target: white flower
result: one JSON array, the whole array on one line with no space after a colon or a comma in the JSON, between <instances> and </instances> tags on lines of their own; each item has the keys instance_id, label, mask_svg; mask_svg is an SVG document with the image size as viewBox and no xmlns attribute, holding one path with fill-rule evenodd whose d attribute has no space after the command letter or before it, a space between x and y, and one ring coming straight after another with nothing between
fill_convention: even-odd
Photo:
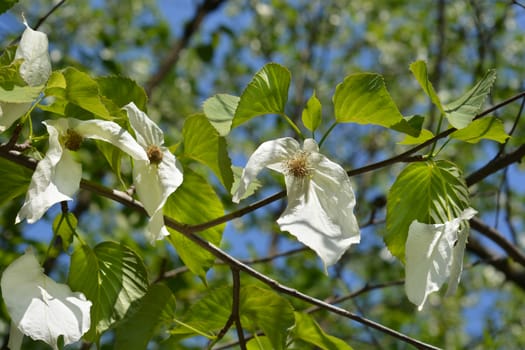
<instances>
[{"instance_id":1,"label":"white flower","mask_svg":"<svg viewBox=\"0 0 525 350\"><path fill-rule=\"evenodd\" d=\"M320 153L317 143L312 139L306 139L302 149L297 141L292 138L287 137L263 143L257 148L248 161L242 174L239 187L233 196L233 201L237 203L242 199L250 184L264 167L271 169L285 175L288 200L288 206L277 221L282 231L288 231L313 250L320 256L326 266L335 264L351 244L360 243L360 232L358 224L353 212L355 204L355 197L348 177L344 169Z\"/></svg>"},{"instance_id":2,"label":"white flower","mask_svg":"<svg viewBox=\"0 0 525 350\"><path fill-rule=\"evenodd\" d=\"M143 112L132 102L123 107L127 112L131 126L135 133L138 142L146 152L148 157L147 160L136 161L134 165L133 172L134 182L138 196L150 218L146 231L147 238L153 243L157 240L169 235L169 233L164 225L163 213L162 209L167 199L181 184L183 180L183 175L182 168L172 153L164 146L164 135L161 129Z\"/></svg>"},{"instance_id":3,"label":"white flower","mask_svg":"<svg viewBox=\"0 0 525 350\"><path fill-rule=\"evenodd\" d=\"M3 298L12 321L9 346L11 350L19 349L22 341L20 332L36 340L41 340L58 350L57 341L59 336L63 336L64 346L79 340L90 328L90 310L92 303L86 299L82 293L73 293L67 285L57 283L43 273L43 269L39 264L36 258L31 252L27 252L8 266L3 273L0 284Z\"/></svg>"},{"instance_id":4,"label":"white flower","mask_svg":"<svg viewBox=\"0 0 525 350\"><path fill-rule=\"evenodd\" d=\"M49 120L45 122L49 136L49 147L45 156L38 164L31 180L25 201L16 218L16 224L25 218L29 223L33 223L41 218L44 213L53 205L62 201L70 200L79 188L82 172L81 165L74 160L72 152L78 150L84 138L95 139L108 142L119 148L135 159L147 160L147 155L128 132L114 122L99 120L91 120L83 121L72 118L62 118L54 120Z\"/></svg>"},{"instance_id":5,"label":"white flower","mask_svg":"<svg viewBox=\"0 0 525 350\"><path fill-rule=\"evenodd\" d=\"M463 256L468 234L468 225L467 221L478 212L470 207L463 211L459 217L442 224L424 224L415 220L410 224L405 250L406 261L405 266L405 289L408 299L418 307L418 311L422 309L429 294L439 289L448 278L449 285L447 294L454 293L459 282L463 264Z\"/></svg>"},{"instance_id":6,"label":"white flower","mask_svg":"<svg viewBox=\"0 0 525 350\"><path fill-rule=\"evenodd\" d=\"M41 32L32 30L25 21L26 29L22 35L20 42L15 54L15 59L22 59L24 60L20 67L20 74L24 81L30 86L38 86L46 83L51 73L51 65L48 50L48 40L46 34ZM28 111L33 103L20 103L0 101L0 132L4 131L8 128L25 113Z\"/></svg>"}]
</instances>

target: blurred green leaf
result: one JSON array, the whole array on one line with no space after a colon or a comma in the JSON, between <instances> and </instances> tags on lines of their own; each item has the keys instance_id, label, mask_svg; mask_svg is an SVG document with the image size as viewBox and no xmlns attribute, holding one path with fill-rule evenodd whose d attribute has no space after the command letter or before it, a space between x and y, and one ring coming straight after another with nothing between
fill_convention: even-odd
<instances>
[{"instance_id":1,"label":"blurred green leaf","mask_svg":"<svg viewBox=\"0 0 525 350\"><path fill-rule=\"evenodd\" d=\"M100 95L112 101L118 109L131 102L134 102L137 107L142 111L146 111L148 98L143 88L130 78L118 76L111 76L107 77L100 77L95 79L99 87Z\"/></svg>"},{"instance_id":2,"label":"blurred green leaf","mask_svg":"<svg viewBox=\"0 0 525 350\"><path fill-rule=\"evenodd\" d=\"M203 114L198 114L188 117L185 121L184 126L182 131L184 140L184 156L197 161L209 167L216 175L227 190L230 190L233 182L233 175L231 167L231 161L228 154L227 145L225 139L221 137Z\"/></svg>"},{"instance_id":3,"label":"blurred green leaf","mask_svg":"<svg viewBox=\"0 0 525 350\"><path fill-rule=\"evenodd\" d=\"M148 290L146 295L140 299L138 304L131 313L130 317L126 317L118 326L115 333L115 343L114 348L118 350L139 350L146 349L149 341L158 331L158 328L165 323L171 324L174 317L175 309L175 297L169 288L162 284L152 284Z\"/></svg>"},{"instance_id":4,"label":"blurred green leaf","mask_svg":"<svg viewBox=\"0 0 525 350\"><path fill-rule=\"evenodd\" d=\"M314 91L311 96L308 100L304 109L302 113L302 119L303 123L307 129L313 132L318 128L321 123L322 117L322 106Z\"/></svg>"},{"instance_id":5,"label":"blurred green leaf","mask_svg":"<svg viewBox=\"0 0 525 350\"><path fill-rule=\"evenodd\" d=\"M33 171L25 167L19 165L4 158L0 157L0 205L2 206L16 198L25 194L30 183Z\"/></svg>"},{"instance_id":6,"label":"blurred green leaf","mask_svg":"<svg viewBox=\"0 0 525 350\"><path fill-rule=\"evenodd\" d=\"M340 339L325 333L319 325L310 315L303 313L295 312L295 326L293 329L293 338L298 339L311 344L322 350L351 350L352 348Z\"/></svg>"},{"instance_id":7,"label":"blurred green leaf","mask_svg":"<svg viewBox=\"0 0 525 350\"><path fill-rule=\"evenodd\" d=\"M5 90L0 86L0 101L8 103L30 103L36 100L39 96L44 86L38 86L34 87L28 86L18 86L14 85L11 90Z\"/></svg>"},{"instance_id":8,"label":"blurred green leaf","mask_svg":"<svg viewBox=\"0 0 525 350\"><path fill-rule=\"evenodd\" d=\"M232 166L232 170L234 175L234 180L230 193L232 194L236 192L240 184L240 179L242 175L244 168L236 166ZM250 196L256 192L262 185L260 181L256 179L250 183L246 191L242 197L240 197L240 200L244 199Z\"/></svg>"},{"instance_id":9,"label":"blurred green leaf","mask_svg":"<svg viewBox=\"0 0 525 350\"><path fill-rule=\"evenodd\" d=\"M430 98L433 104L444 114L444 109L442 104L433 86L428 77L428 73L427 69L426 62L421 60L414 62L410 65L410 70L413 74L422 88L425 92Z\"/></svg>"},{"instance_id":10,"label":"blurred green leaf","mask_svg":"<svg viewBox=\"0 0 525 350\"><path fill-rule=\"evenodd\" d=\"M99 244L93 249L86 245L82 245L75 250L72 256L68 280L68 284L73 290L83 292L88 300L92 301L91 314L91 327L85 338L90 341L96 341L101 334L117 322L124 318L132 305L138 303L148 290L148 279L145 267L140 257L126 246L113 242L104 242Z\"/></svg>"},{"instance_id":11,"label":"blurred green leaf","mask_svg":"<svg viewBox=\"0 0 525 350\"><path fill-rule=\"evenodd\" d=\"M19 0L2 0L0 3L0 14L4 13L5 12L15 5L18 1Z\"/></svg>"},{"instance_id":12,"label":"blurred green leaf","mask_svg":"<svg viewBox=\"0 0 525 350\"><path fill-rule=\"evenodd\" d=\"M186 224L200 224L218 217L224 215L224 209L221 201L213 189L204 178L193 171L189 168L184 168L184 180L182 184L168 199L164 207L164 215ZM169 238L183 262L193 273L197 275L204 281L206 277L206 271L214 264L215 258L212 254L203 249L184 236L180 233L168 228L171 234ZM215 245L219 246L225 225L223 224L202 231L198 235Z\"/></svg>"},{"instance_id":13,"label":"blurred green leaf","mask_svg":"<svg viewBox=\"0 0 525 350\"><path fill-rule=\"evenodd\" d=\"M487 117L475 120L466 127L456 131L451 134L450 137L470 143L476 144L483 139L487 139L496 141L503 144L510 136L505 131L502 121L493 117Z\"/></svg>"},{"instance_id":14,"label":"blurred green leaf","mask_svg":"<svg viewBox=\"0 0 525 350\"><path fill-rule=\"evenodd\" d=\"M458 129L462 129L469 125L473 119L481 109L496 79L496 71L492 69L487 72L483 78L479 81L468 91L458 99L444 106L447 118L452 126Z\"/></svg>"},{"instance_id":15,"label":"blurred green leaf","mask_svg":"<svg viewBox=\"0 0 525 350\"><path fill-rule=\"evenodd\" d=\"M276 63L269 63L262 68L254 77L245 89L242 94L239 101L232 124L232 129L254 117L266 114L283 114L288 97L288 91L291 79L291 75L288 69Z\"/></svg>"},{"instance_id":16,"label":"blurred green leaf","mask_svg":"<svg viewBox=\"0 0 525 350\"><path fill-rule=\"evenodd\" d=\"M233 120L240 98L236 96L225 94L217 94L204 101L203 106L203 111L205 115L214 128L218 131L220 136L225 136L229 134Z\"/></svg>"},{"instance_id":17,"label":"blurred green leaf","mask_svg":"<svg viewBox=\"0 0 525 350\"><path fill-rule=\"evenodd\" d=\"M246 344L246 346L247 350L273 350L273 346L271 342L267 336L260 336L254 335L254 338L250 339Z\"/></svg>"},{"instance_id":18,"label":"blurred green leaf","mask_svg":"<svg viewBox=\"0 0 525 350\"><path fill-rule=\"evenodd\" d=\"M346 77L343 82L337 85L333 98L334 110L336 121L342 123L351 122L361 124L371 124L385 127L417 137L421 131L416 129L406 120L402 116L387 90L382 76L374 73L356 73Z\"/></svg>"},{"instance_id":19,"label":"blurred green leaf","mask_svg":"<svg viewBox=\"0 0 525 350\"><path fill-rule=\"evenodd\" d=\"M451 162L441 160L437 161L418 162L408 165L398 176L388 193L387 201L386 231L384 240L391 253L399 259L404 262L405 243L408 235L408 229L413 220L417 220L422 223L442 223L459 216L461 212L469 206L469 193L460 170Z\"/></svg>"}]
</instances>

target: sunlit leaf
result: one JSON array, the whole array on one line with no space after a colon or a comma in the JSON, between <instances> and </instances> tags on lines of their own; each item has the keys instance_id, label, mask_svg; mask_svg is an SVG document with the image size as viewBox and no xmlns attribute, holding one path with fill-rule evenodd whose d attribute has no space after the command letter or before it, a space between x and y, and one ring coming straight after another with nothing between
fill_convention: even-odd
<instances>
[{"instance_id":1,"label":"sunlit leaf","mask_svg":"<svg viewBox=\"0 0 525 350\"><path fill-rule=\"evenodd\" d=\"M403 139L403 140L399 142L399 144L404 145L420 144L433 138L434 134L430 131L426 129L423 129L418 137L413 137L409 135L406 135Z\"/></svg>"},{"instance_id":2,"label":"sunlit leaf","mask_svg":"<svg viewBox=\"0 0 525 350\"><path fill-rule=\"evenodd\" d=\"M38 98L40 93L42 90L43 86L13 86L12 90L5 90L0 87L0 101L10 103L25 103L32 102Z\"/></svg>"},{"instance_id":3,"label":"sunlit leaf","mask_svg":"<svg viewBox=\"0 0 525 350\"><path fill-rule=\"evenodd\" d=\"M288 98L288 93L291 77L290 72L284 67L275 63L269 63L262 68L254 77L245 89L242 94L239 101L232 124L232 129L254 117L266 114L277 114L284 113L284 109Z\"/></svg>"},{"instance_id":4,"label":"sunlit leaf","mask_svg":"<svg viewBox=\"0 0 525 350\"><path fill-rule=\"evenodd\" d=\"M294 325L294 318L293 309L289 302L274 292L254 285L241 286L240 295L239 310L242 327L250 332L256 332L262 330L269 339L274 349L284 349L288 329ZM233 301L232 287L214 289L192 306L183 322L186 326L182 326L173 330L173 334L185 334L185 333L206 335L210 338L214 338L227 321L231 313Z\"/></svg>"},{"instance_id":5,"label":"sunlit leaf","mask_svg":"<svg viewBox=\"0 0 525 350\"><path fill-rule=\"evenodd\" d=\"M124 245L112 242L104 242L99 244L93 249L86 245L79 246L72 255L68 283L73 290L82 291L93 304L91 311L91 327L85 338L94 342L99 336L116 322L123 319L132 305L140 300L146 293L148 289L148 280L145 267L140 257Z\"/></svg>"},{"instance_id":6,"label":"sunlit leaf","mask_svg":"<svg viewBox=\"0 0 525 350\"><path fill-rule=\"evenodd\" d=\"M146 349L149 341L158 331L159 326L166 323L171 324L174 316L175 308L175 297L169 288L162 284L152 284L146 295L141 299L133 311L131 317L127 317L120 323L116 329L114 349L120 350L139 350Z\"/></svg>"},{"instance_id":7,"label":"sunlit leaf","mask_svg":"<svg viewBox=\"0 0 525 350\"><path fill-rule=\"evenodd\" d=\"M385 127L417 137L420 131L414 128L408 121L404 119L387 90L382 75L371 73L356 73L346 77L343 82L337 85L333 98L335 118L337 122L344 123L350 122L361 124L371 124Z\"/></svg>"},{"instance_id":8,"label":"sunlit leaf","mask_svg":"<svg viewBox=\"0 0 525 350\"><path fill-rule=\"evenodd\" d=\"M483 78L479 81L468 91L458 99L444 106L447 118L452 126L458 129L461 129L467 126L473 119L481 109L496 79L496 71L492 69L487 72Z\"/></svg>"},{"instance_id":9,"label":"sunlit leaf","mask_svg":"<svg viewBox=\"0 0 525 350\"><path fill-rule=\"evenodd\" d=\"M384 239L391 253L403 262L405 258L405 243L408 233L408 229L413 220L417 220L422 223L440 223L448 221L455 217L459 216L462 211L469 206L469 193L461 172L454 164L447 161L428 161L410 164L400 173L388 193L387 202L386 233Z\"/></svg>"},{"instance_id":10,"label":"sunlit leaf","mask_svg":"<svg viewBox=\"0 0 525 350\"><path fill-rule=\"evenodd\" d=\"M433 104L444 114L444 109L442 104L433 86L428 77L428 73L427 68L425 61L419 61L413 62L410 66L410 70L413 74L422 88L425 92L430 98Z\"/></svg>"},{"instance_id":11,"label":"sunlit leaf","mask_svg":"<svg viewBox=\"0 0 525 350\"><path fill-rule=\"evenodd\" d=\"M322 114L322 106L319 100L316 96L314 91L312 95L308 100L304 109L302 113L302 119L303 123L307 129L313 132L318 128L321 122Z\"/></svg>"},{"instance_id":12,"label":"sunlit leaf","mask_svg":"<svg viewBox=\"0 0 525 350\"><path fill-rule=\"evenodd\" d=\"M182 184L168 199L164 207L164 215L172 218L180 222L191 224L203 223L207 221L218 217L224 215L224 209L221 201L213 189L204 178L193 171L189 168L184 168L184 180ZM212 254L197 245L180 233L168 228L171 234L169 238L183 262L193 273L205 280L206 271L214 264L215 258ZM199 233L202 238L218 246L221 242L222 234L225 225L221 224L205 230Z\"/></svg>"},{"instance_id":13,"label":"sunlit leaf","mask_svg":"<svg viewBox=\"0 0 525 350\"><path fill-rule=\"evenodd\" d=\"M203 114L197 114L187 118L182 131L184 140L184 156L195 160L209 167L216 175L227 190L231 188L233 181L233 175L231 167L231 161L228 154L226 141L218 133Z\"/></svg>"},{"instance_id":14,"label":"sunlit leaf","mask_svg":"<svg viewBox=\"0 0 525 350\"><path fill-rule=\"evenodd\" d=\"M322 350L350 350L353 349L342 340L326 333L323 330L319 325L310 315L303 313L295 312L295 326L293 329L293 338L306 342L313 345Z\"/></svg>"},{"instance_id":15,"label":"sunlit leaf","mask_svg":"<svg viewBox=\"0 0 525 350\"><path fill-rule=\"evenodd\" d=\"M242 174L244 168L236 166L232 166L232 170L234 175L234 180L230 193L236 193L238 188L240 184L240 181ZM258 179L254 179L249 185L246 191L239 199L240 200L244 199L250 196L256 192L262 185L260 181Z\"/></svg>"},{"instance_id":16,"label":"sunlit leaf","mask_svg":"<svg viewBox=\"0 0 525 350\"><path fill-rule=\"evenodd\" d=\"M267 336L259 336L255 335L254 338L250 339L246 344L246 346L247 350L272 350L273 346L271 342Z\"/></svg>"},{"instance_id":17,"label":"sunlit leaf","mask_svg":"<svg viewBox=\"0 0 525 350\"><path fill-rule=\"evenodd\" d=\"M226 94L217 94L204 101L203 106L203 112L213 127L218 131L220 136L225 136L229 134L235 113L240 100L239 96L235 96Z\"/></svg>"},{"instance_id":18,"label":"sunlit leaf","mask_svg":"<svg viewBox=\"0 0 525 350\"><path fill-rule=\"evenodd\" d=\"M492 117L487 117L475 120L466 127L456 131L451 134L450 137L474 144L477 143L483 139L487 139L496 141L503 144L510 136L505 132L503 124L499 119Z\"/></svg>"}]
</instances>

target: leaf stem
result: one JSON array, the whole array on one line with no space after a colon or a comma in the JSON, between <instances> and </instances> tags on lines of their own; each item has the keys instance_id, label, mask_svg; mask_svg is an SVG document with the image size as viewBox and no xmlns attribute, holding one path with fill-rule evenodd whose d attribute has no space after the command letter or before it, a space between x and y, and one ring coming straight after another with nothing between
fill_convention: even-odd
<instances>
[{"instance_id":1,"label":"leaf stem","mask_svg":"<svg viewBox=\"0 0 525 350\"><path fill-rule=\"evenodd\" d=\"M293 129L302 140L306 139L305 138L305 137L298 127L285 113L282 113L279 115L283 116L283 117Z\"/></svg>"},{"instance_id":2,"label":"leaf stem","mask_svg":"<svg viewBox=\"0 0 525 350\"><path fill-rule=\"evenodd\" d=\"M321 139L319 143L319 147L321 147L324 142L325 141L327 137L335 127L338 123L337 121L334 121L327 131L325 133Z\"/></svg>"}]
</instances>

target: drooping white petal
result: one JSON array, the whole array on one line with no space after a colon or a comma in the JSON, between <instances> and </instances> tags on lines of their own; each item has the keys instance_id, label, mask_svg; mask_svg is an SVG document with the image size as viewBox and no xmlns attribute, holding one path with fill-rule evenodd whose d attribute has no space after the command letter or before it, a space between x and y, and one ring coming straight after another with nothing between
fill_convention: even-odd
<instances>
[{"instance_id":1,"label":"drooping white petal","mask_svg":"<svg viewBox=\"0 0 525 350\"><path fill-rule=\"evenodd\" d=\"M45 123L49 134L49 148L44 158L38 163L31 180L25 201L16 218L16 224L26 218L29 223L33 223L40 219L47 210L53 205L62 201L71 200L73 196L79 188L82 172L81 165L76 162L68 150L64 150L59 141L59 130L52 125L54 124L60 128L62 128L64 123Z\"/></svg>"},{"instance_id":2,"label":"drooping white petal","mask_svg":"<svg viewBox=\"0 0 525 350\"><path fill-rule=\"evenodd\" d=\"M143 147L146 148L151 145L161 146L164 142L164 136L162 130L143 112L132 102L123 107L127 112L128 116L131 126L135 132L138 143Z\"/></svg>"},{"instance_id":3,"label":"drooping white petal","mask_svg":"<svg viewBox=\"0 0 525 350\"><path fill-rule=\"evenodd\" d=\"M440 289L444 282L451 277L451 272L454 272L454 281L450 281L457 285L463 256L464 244L459 241L467 238L458 236L461 222L469 219L476 214L475 210L468 208L457 218L442 224L423 224L414 220L410 226L405 249L406 262L405 267L405 289L408 299L421 310L429 294Z\"/></svg>"},{"instance_id":4,"label":"drooping white petal","mask_svg":"<svg viewBox=\"0 0 525 350\"><path fill-rule=\"evenodd\" d=\"M311 154L313 173L311 177L297 178L290 175L286 176L288 204L286 209L277 221L282 231L287 231L294 235L303 243L315 251L322 259L326 267L335 264L351 244L360 243L360 232L358 224L353 212L355 205L355 197L348 177L344 169L319 153Z\"/></svg>"},{"instance_id":5,"label":"drooping white petal","mask_svg":"<svg viewBox=\"0 0 525 350\"><path fill-rule=\"evenodd\" d=\"M91 304L82 293L73 293L68 285L58 283L43 274L43 270L32 253L26 253L7 267L3 274L0 282L3 298L13 323L20 331L36 340L41 340L58 350L57 341L59 337L63 336L65 346L77 341L90 329L90 310Z\"/></svg>"},{"instance_id":6,"label":"drooping white petal","mask_svg":"<svg viewBox=\"0 0 525 350\"><path fill-rule=\"evenodd\" d=\"M160 239L169 234L165 228L162 216L162 208L166 202L167 198L179 187L183 180L183 175L181 166L171 152L164 148L162 161L157 165L144 161L136 161L133 170L134 182L138 196L150 218L147 235L151 242Z\"/></svg>"},{"instance_id":7,"label":"drooping white petal","mask_svg":"<svg viewBox=\"0 0 525 350\"><path fill-rule=\"evenodd\" d=\"M15 59L24 59L24 61L20 67L20 75L29 86L36 86L45 84L51 73L51 65L48 50L48 39L45 33L33 30L25 22L26 28L22 36L20 42L15 54Z\"/></svg>"},{"instance_id":8,"label":"drooping white petal","mask_svg":"<svg viewBox=\"0 0 525 350\"><path fill-rule=\"evenodd\" d=\"M286 170L283 164L288 159L293 156L296 152L300 151L300 145L295 139L288 137L278 139L262 143L254 152L249 159L243 171L238 189L233 195L232 201L238 203L248 188L249 184L255 179L260 171L266 167L284 174Z\"/></svg>"},{"instance_id":9,"label":"drooping white petal","mask_svg":"<svg viewBox=\"0 0 525 350\"><path fill-rule=\"evenodd\" d=\"M148 160L146 152L127 131L114 122L94 119L83 121L72 118L68 118L68 122L71 128L75 130L80 135L85 138L100 140L110 143L117 147L135 159L140 160Z\"/></svg>"}]
</instances>

